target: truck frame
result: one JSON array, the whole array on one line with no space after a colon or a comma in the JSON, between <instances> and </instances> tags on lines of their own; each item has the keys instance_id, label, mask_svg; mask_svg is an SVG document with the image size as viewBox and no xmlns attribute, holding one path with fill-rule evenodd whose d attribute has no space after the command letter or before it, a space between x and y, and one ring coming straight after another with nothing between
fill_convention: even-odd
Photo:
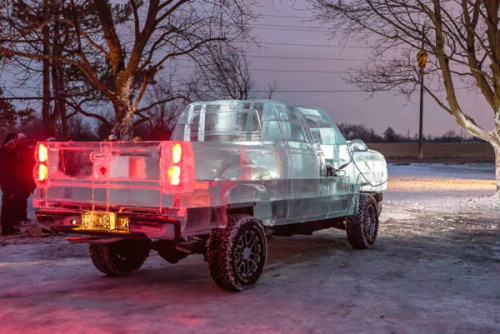
<instances>
[{"instance_id":1,"label":"truck frame","mask_svg":"<svg viewBox=\"0 0 500 334\"><path fill-rule=\"evenodd\" d=\"M361 140L346 141L325 110L288 105L274 100L224 100L192 103L181 114L170 141L119 142L42 142L37 144L34 174L37 185L33 199L39 223L48 230L73 234L68 240L74 243L89 243L91 259L98 270L110 276L129 275L141 267L152 249L172 264L191 254L204 254L214 281L225 289L239 291L252 287L262 274L267 256L267 235L310 234L318 230L333 227L346 230L350 244L357 249L370 248L376 240L383 197L382 192L386 189L387 171L385 159L380 153L368 149Z\"/></svg>"}]
</instances>

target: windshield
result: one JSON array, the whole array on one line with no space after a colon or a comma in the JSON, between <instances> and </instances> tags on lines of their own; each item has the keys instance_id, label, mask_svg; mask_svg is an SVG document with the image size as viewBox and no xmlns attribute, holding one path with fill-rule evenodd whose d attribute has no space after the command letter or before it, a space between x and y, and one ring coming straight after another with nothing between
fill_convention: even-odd
<instances>
[{"instance_id":1,"label":"windshield","mask_svg":"<svg viewBox=\"0 0 500 334\"><path fill-rule=\"evenodd\" d=\"M327 114L327 113L322 110L312 109L301 107L297 107L304 115L307 121L309 127L311 131L314 141L323 145L339 145L346 144L345 139L336 125Z\"/></svg>"}]
</instances>

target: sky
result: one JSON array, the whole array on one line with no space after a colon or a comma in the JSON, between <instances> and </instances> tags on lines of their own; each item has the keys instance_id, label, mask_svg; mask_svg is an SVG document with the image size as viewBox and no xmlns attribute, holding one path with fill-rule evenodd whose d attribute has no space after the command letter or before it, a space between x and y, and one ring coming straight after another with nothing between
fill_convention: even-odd
<instances>
[{"instance_id":1,"label":"sky","mask_svg":"<svg viewBox=\"0 0 500 334\"><path fill-rule=\"evenodd\" d=\"M314 12L308 8L307 0L256 0L257 4L254 8L254 13L259 15L257 21L252 24L252 34L259 43L259 47L250 43L243 43L250 66L253 81L255 85L254 90L267 91L269 85L276 81L279 85L278 91L274 93L273 99L287 103L326 109L337 123L363 124L374 129L379 135L388 127L392 127L400 134L413 136L417 134L419 122L419 96L417 91L410 99L390 93L377 93L372 97L368 94L360 91L356 86L346 83L341 77L344 71L360 69L368 62L371 49L369 45L356 39L344 40L340 36L332 37L331 29L314 20ZM429 96L424 96L424 135L438 136L452 130L461 135L461 129L450 115L438 106ZM474 92L458 91L463 108L481 125L488 129L492 126L492 112L480 95ZM15 78L21 74L13 72L9 73L3 71L0 86L11 88L6 92L12 94L35 93L40 91L40 86L33 82L28 81L21 84ZM261 93L260 97L267 97L267 93Z\"/></svg>"},{"instance_id":2,"label":"sky","mask_svg":"<svg viewBox=\"0 0 500 334\"><path fill-rule=\"evenodd\" d=\"M266 90L269 84L276 80L279 84L279 91L293 91L273 94L273 98L284 102L322 108L329 111L335 121L339 123L350 123L363 124L374 128L376 132L381 133L389 126L393 127L397 132L406 135L409 131L411 136L418 132L419 116L419 96L417 91L410 99L390 93L376 93L373 97L359 90L356 86L346 83L339 72L361 68L369 57L370 47L355 39L344 41L339 37L333 38L327 26L321 26L320 22L314 21L314 13L309 9L306 0L284 0L280 1L260 0L255 9L255 13L261 15L253 25L252 33L261 44L260 48L256 47L247 51L252 75L258 90ZM424 96L424 134L436 136L453 129L458 135L462 130L450 115L442 109L428 96ZM479 124L488 128L492 126L492 113L480 95L476 96L474 92L459 92L463 107ZM316 58L335 58L340 60L324 60ZM295 57L303 59L287 59L282 57ZM345 47L331 47L345 44ZM283 45L285 44L303 44L301 45Z\"/></svg>"}]
</instances>

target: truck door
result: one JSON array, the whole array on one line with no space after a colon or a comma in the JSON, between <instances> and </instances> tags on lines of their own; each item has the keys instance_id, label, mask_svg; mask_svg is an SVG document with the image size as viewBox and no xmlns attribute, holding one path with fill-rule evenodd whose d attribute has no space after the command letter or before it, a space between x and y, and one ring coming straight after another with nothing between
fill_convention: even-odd
<instances>
[{"instance_id":1,"label":"truck door","mask_svg":"<svg viewBox=\"0 0 500 334\"><path fill-rule=\"evenodd\" d=\"M291 192L292 197L289 201L289 219L293 222L298 222L310 220L309 218L316 215L323 210L318 202L318 198L320 193L320 179L319 175L320 171L318 159L304 117L299 111L292 107L282 105L278 105L278 113L284 141L289 152L291 168Z\"/></svg>"},{"instance_id":2,"label":"truck door","mask_svg":"<svg viewBox=\"0 0 500 334\"><path fill-rule=\"evenodd\" d=\"M320 146L324 159L324 164L320 165L321 171L321 197L320 201L323 205L325 218L331 218L341 216L351 212L355 196L354 191L353 170L353 166L347 144L344 138L335 124L330 118L327 113L322 110L298 107L305 116L315 144Z\"/></svg>"},{"instance_id":3,"label":"truck door","mask_svg":"<svg viewBox=\"0 0 500 334\"><path fill-rule=\"evenodd\" d=\"M266 186L269 192L271 198L272 218L274 224L285 224L289 221L291 206L288 204L293 197L292 190L291 176L292 174L290 156L288 148L283 139L280 123L274 109L270 104L265 104L261 113L262 125L262 141L264 146L271 147L278 162L271 166L267 166L273 175L273 179Z\"/></svg>"}]
</instances>

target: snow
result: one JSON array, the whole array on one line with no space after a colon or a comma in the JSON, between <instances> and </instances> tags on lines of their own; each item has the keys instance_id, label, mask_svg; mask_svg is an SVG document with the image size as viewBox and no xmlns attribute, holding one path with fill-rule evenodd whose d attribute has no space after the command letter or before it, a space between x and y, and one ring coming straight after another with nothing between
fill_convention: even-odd
<instances>
[{"instance_id":1,"label":"snow","mask_svg":"<svg viewBox=\"0 0 500 334\"><path fill-rule=\"evenodd\" d=\"M189 333L421 333L500 333L500 291L497 284L500 271L500 213L494 193L493 173L490 165L446 165L417 164L406 166L389 165L389 188L385 195L385 203L376 247L366 251L354 251L350 247L343 231L333 229L316 232L312 236L270 237L268 264L262 278L254 289L241 293L231 293L218 288L212 281L202 256L191 256L175 265L168 264L156 254L152 254L142 269L133 276L116 279L103 276L91 265L86 244L69 245L62 236L36 238L20 237L0 238L0 333L157 333L164 332Z\"/></svg>"},{"instance_id":2,"label":"snow","mask_svg":"<svg viewBox=\"0 0 500 334\"><path fill-rule=\"evenodd\" d=\"M449 210L456 211L464 208L474 210L484 207L494 209L498 204L498 199L493 197L496 188L495 183L495 171L493 163L474 163L470 164L420 164L400 165L392 164L388 165L389 182L388 191L385 197L386 202L401 202L409 205L424 206L428 208L435 207L439 210Z\"/></svg>"},{"instance_id":3,"label":"snow","mask_svg":"<svg viewBox=\"0 0 500 334\"><path fill-rule=\"evenodd\" d=\"M477 179L486 180L493 180L495 175L495 168L493 163L448 164L442 163L414 163L410 164L388 164L388 172L391 177L414 176L429 178L433 177L446 178Z\"/></svg>"}]
</instances>

